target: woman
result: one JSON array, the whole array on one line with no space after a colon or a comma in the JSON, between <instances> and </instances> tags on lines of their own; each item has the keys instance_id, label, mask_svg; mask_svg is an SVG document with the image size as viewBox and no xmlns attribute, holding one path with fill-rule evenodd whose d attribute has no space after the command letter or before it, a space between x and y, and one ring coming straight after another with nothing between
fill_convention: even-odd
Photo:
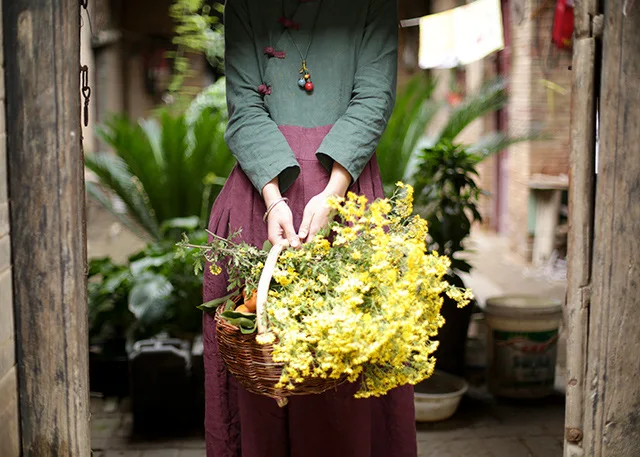
<instances>
[{"instance_id":1,"label":"woman","mask_svg":"<svg viewBox=\"0 0 640 457\"><path fill-rule=\"evenodd\" d=\"M241 227L241 239L260 247L267 238L273 243L286 243L294 247L314 236L329 220L325 200L332 195L344 196L348 189L372 199L384 196L374 151L391 113L395 97L397 62L397 1L393 0L227 0L225 8L226 69L229 118L226 140L238 163L213 207L208 229L224 237ZM291 397L288 405L280 409L274 400L246 392L226 370L216 347L214 318L206 313L203 320L205 347L206 391L206 436L208 457L413 457L417 456L412 387L401 387L380 398L354 400L356 386L348 385L321 395ZM205 276L205 301L226 294L226 276Z\"/></svg>"}]
</instances>

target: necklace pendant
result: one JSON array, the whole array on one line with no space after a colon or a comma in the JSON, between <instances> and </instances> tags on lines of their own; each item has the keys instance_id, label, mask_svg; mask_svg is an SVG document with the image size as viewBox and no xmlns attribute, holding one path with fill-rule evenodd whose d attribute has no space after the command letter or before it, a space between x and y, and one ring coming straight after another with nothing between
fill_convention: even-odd
<instances>
[{"instance_id":1,"label":"necklace pendant","mask_svg":"<svg viewBox=\"0 0 640 457\"><path fill-rule=\"evenodd\" d=\"M312 84L311 80L307 80L304 86L305 91L309 93L310 93L313 91L314 87L313 82Z\"/></svg>"},{"instance_id":2,"label":"necklace pendant","mask_svg":"<svg viewBox=\"0 0 640 457\"><path fill-rule=\"evenodd\" d=\"M314 87L313 82L312 84L310 73L306 65L306 60L303 60L301 69L299 71L300 77L298 81L299 87L303 89L308 93L312 92Z\"/></svg>"}]
</instances>

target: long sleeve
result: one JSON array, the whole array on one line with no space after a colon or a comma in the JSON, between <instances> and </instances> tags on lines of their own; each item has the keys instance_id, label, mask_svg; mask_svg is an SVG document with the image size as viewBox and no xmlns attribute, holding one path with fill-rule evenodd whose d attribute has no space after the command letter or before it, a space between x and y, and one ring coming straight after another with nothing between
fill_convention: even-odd
<instances>
[{"instance_id":1,"label":"long sleeve","mask_svg":"<svg viewBox=\"0 0 640 457\"><path fill-rule=\"evenodd\" d=\"M232 153L257 190L261 191L265 184L279 175L279 185L283 192L294 182L300 172L300 168L288 143L276 124L270 117L258 88L263 83L261 74L260 57L257 53L245 0L227 0L224 13L226 50L225 57L225 65L229 119L225 139Z\"/></svg>"},{"instance_id":2,"label":"long sleeve","mask_svg":"<svg viewBox=\"0 0 640 457\"><path fill-rule=\"evenodd\" d=\"M393 0L370 0L365 28L359 50L352 97L346 111L338 120L323 141L317 152L318 159L330 170L334 160L345 167L353 179L357 179L375 151L378 142L386 126L394 106L397 77L398 35L398 21L397 2Z\"/></svg>"}]
</instances>

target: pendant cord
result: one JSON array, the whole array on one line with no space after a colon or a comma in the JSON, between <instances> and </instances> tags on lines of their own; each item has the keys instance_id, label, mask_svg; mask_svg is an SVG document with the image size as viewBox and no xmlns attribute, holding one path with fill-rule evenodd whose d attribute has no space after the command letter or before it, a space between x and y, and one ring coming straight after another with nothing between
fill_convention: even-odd
<instances>
[{"instance_id":1,"label":"pendant cord","mask_svg":"<svg viewBox=\"0 0 640 457\"><path fill-rule=\"evenodd\" d=\"M322 0L318 0L318 5L317 10L312 27L310 32L310 36L304 56L300 50L296 42L291 34L289 29L287 27L286 31L289 37L300 56L301 60L305 63L315 34L315 31L322 3ZM283 11L284 9L284 0L283 1Z\"/></svg>"}]
</instances>

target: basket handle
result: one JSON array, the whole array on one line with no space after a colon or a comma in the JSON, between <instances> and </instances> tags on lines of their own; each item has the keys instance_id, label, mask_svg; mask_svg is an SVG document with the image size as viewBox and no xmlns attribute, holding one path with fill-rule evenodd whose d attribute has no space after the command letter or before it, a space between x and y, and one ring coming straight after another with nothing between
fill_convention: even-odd
<instances>
[{"instance_id":1,"label":"basket handle","mask_svg":"<svg viewBox=\"0 0 640 457\"><path fill-rule=\"evenodd\" d=\"M286 246L282 244L275 244L270 250L260 277L257 292L257 297L256 308L258 333L261 334L266 332L266 301L267 301L270 284L277 261L279 255Z\"/></svg>"}]
</instances>

